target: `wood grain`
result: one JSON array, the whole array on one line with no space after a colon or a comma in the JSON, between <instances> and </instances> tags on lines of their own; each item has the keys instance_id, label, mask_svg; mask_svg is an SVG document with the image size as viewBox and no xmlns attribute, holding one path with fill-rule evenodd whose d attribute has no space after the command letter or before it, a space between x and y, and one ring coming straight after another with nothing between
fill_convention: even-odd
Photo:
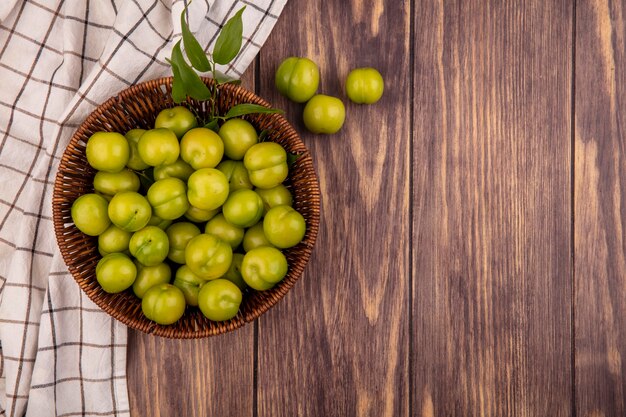
<instances>
[{"instance_id":1,"label":"wood grain","mask_svg":"<svg viewBox=\"0 0 626 417\"><path fill-rule=\"evenodd\" d=\"M173 340L155 337L129 330L128 369L128 379L131 409L135 411L135 416L167 417L174 416L204 417L211 416L240 416L244 417L253 415L253 373L254 353L253 342L254 334L252 324L233 332L217 337L198 340Z\"/></svg>"},{"instance_id":2,"label":"wood grain","mask_svg":"<svg viewBox=\"0 0 626 417\"><path fill-rule=\"evenodd\" d=\"M408 310L409 176L410 77L409 38L410 9L407 2L317 1L289 0L261 55L261 95L285 110L288 118L298 129L314 157L322 192L322 220L314 254L303 277L283 300L259 320L258 414L262 417L293 416L406 416L408 412ZM319 64L321 73L320 93L341 97L346 105L347 121L340 133L326 137L307 134L301 121L303 106L291 103L276 92L272 76L282 59L292 55L308 57ZM371 106L359 106L348 101L343 90L344 80L350 70L360 66L375 66L383 75L387 86L381 102Z\"/></svg>"},{"instance_id":3,"label":"wood grain","mask_svg":"<svg viewBox=\"0 0 626 417\"><path fill-rule=\"evenodd\" d=\"M198 340L172 340L153 336L129 330L127 366L129 394L131 408L137 416L163 417L178 416L192 417L225 416L252 417L254 410L254 364L255 360L254 339L254 326L250 323L234 332L210 338ZM256 63L252 63L242 78L242 84L254 92Z\"/></svg>"},{"instance_id":4,"label":"wood grain","mask_svg":"<svg viewBox=\"0 0 626 417\"><path fill-rule=\"evenodd\" d=\"M572 29L572 3L559 1L444 1L416 0L413 162L413 315L412 382L414 389L413 415L434 416L572 416L571 296L572 292L570 128Z\"/></svg>"},{"instance_id":5,"label":"wood grain","mask_svg":"<svg viewBox=\"0 0 626 417\"><path fill-rule=\"evenodd\" d=\"M626 277L626 128L621 117L626 101L626 2L602 0L577 2L576 16L575 173L574 213L575 247L575 278L576 402L579 417L626 416Z\"/></svg>"}]
</instances>

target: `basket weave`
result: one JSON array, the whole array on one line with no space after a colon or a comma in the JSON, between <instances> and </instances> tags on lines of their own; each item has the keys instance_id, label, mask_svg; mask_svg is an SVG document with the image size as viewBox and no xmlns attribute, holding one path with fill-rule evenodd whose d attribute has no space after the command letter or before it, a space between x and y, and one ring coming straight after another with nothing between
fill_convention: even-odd
<instances>
[{"instance_id":1,"label":"basket weave","mask_svg":"<svg viewBox=\"0 0 626 417\"><path fill-rule=\"evenodd\" d=\"M141 311L141 302L130 289L118 294L109 294L103 291L95 278L95 268L100 256L97 249L97 238L88 236L79 231L71 221L71 204L82 194L92 192L95 172L87 163L85 152L86 142L92 134L98 131L125 132L134 128L152 129L158 111L174 106L171 96L172 78L168 77L154 80L131 86L95 109L76 131L62 157L55 182L53 196L53 216L56 238L63 258L74 278L82 289L96 304L113 317L131 328L156 335L171 338L199 338L216 335L234 330L257 318L280 300L300 277L310 257L319 228L320 195L318 182L310 154L293 128L283 116L276 114L255 114L242 117L254 125L258 131L269 129L268 139L280 144L289 152L300 155L290 170L289 177L285 184L293 194L294 206L306 219L307 229L303 242L294 247L284 251L290 267L287 276L276 287L263 292L245 291L238 315L229 321L213 322L204 317L197 307L188 307L183 317L175 325L161 326L147 319ZM224 114L230 107L242 103L254 103L269 107L267 102L243 88L229 84L219 85L217 104L220 114ZM208 114L211 103L190 100L185 104L203 118ZM204 81L208 86L213 86L213 81L205 77Z\"/></svg>"}]
</instances>

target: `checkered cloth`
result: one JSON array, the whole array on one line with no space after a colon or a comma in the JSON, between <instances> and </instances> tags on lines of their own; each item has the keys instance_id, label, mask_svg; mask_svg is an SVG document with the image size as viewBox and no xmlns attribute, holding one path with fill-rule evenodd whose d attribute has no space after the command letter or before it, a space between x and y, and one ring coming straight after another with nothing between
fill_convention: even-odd
<instances>
[{"instance_id":1,"label":"checkered cloth","mask_svg":"<svg viewBox=\"0 0 626 417\"><path fill-rule=\"evenodd\" d=\"M165 59L180 34L179 22L184 0L0 0L0 332L2 373L7 397L0 395L1 413L10 416L117 416L130 414L126 382L127 329L105 314L83 294L65 267L54 238L51 209L53 183L61 155L75 129L98 104L122 89L139 82L171 74ZM189 9L189 24L203 45L212 44L221 25L245 4L243 50L232 64L219 70L231 76L242 75L269 34L287 0L194 0Z\"/></svg>"}]
</instances>

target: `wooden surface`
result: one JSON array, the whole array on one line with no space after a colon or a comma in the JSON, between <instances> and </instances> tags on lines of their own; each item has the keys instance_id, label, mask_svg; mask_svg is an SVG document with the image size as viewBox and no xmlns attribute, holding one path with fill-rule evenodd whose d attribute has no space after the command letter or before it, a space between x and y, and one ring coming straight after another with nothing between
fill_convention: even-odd
<instances>
[{"instance_id":1,"label":"wooden surface","mask_svg":"<svg viewBox=\"0 0 626 417\"><path fill-rule=\"evenodd\" d=\"M228 335L200 341L170 341L134 333L130 335L128 363L130 404L136 416L539 416L603 417L626 416L626 132L621 105L626 95L626 3L606 0L562 1L411 0L406 2L345 0L290 0L244 84L285 111L314 155L323 197L321 229L316 248L305 274L285 298L256 322ZM273 87L273 74L281 59L291 55L307 56L320 64L320 92L341 97L347 105L347 122L340 134L324 137L307 134L300 120L303 106L286 101ZM357 106L346 100L342 83L351 67L376 66L386 79L385 97L374 106Z\"/></svg>"},{"instance_id":2,"label":"wooden surface","mask_svg":"<svg viewBox=\"0 0 626 417\"><path fill-rule=\"evenodd\" d=\"M562 1L498 2L486 7L486 2L459 0L438 3L417 0L415 63L413 153L413 357L414 410L432 410L436 416L571 416L571 309L572 279L571 257L570 128L572 5Z\"/></svg>"},{"instance_id":3,"label":"wooden surface","mask_svg":"<svg viewBox=\"0 0 626 417\"><path fill-rule=\"evenodd\" d=\"M576 406L579 416L626 416L626 128L623 117L626 100L626 2L604 1L580 1L577 8L575 57L576 56L574 168L574 202L575 294Z\"/></svg>"},{"instance_id":4,"label":"wooden surface","mask_svg":"<svg viewBox=\"0 0 626 417\"><path fill-rule=\"evenodd\" d=\"M410 219L409 198L410 166L410 94L409 10L400 2L370 2L367 7L361 2L324 2L323 14L318 12L319 2L296 2L289 4L269 40L260 60L260 94L285 110L300 132L306 132L300 120L303 106L291 103L276 93L271 75L285 56L308 56L320 65L320 92L345 98L343 82L351 69L357 66L376 66L384 76L389 92L374 106L360 106L345 100L347 121L340 134L327 137L304 135L304 139L315 158L322 196L322 221L315 251L305 275L287 298L259 320L258 414L262 417L309 415L314 416L403 416L408 412L409 265ZM316 14L306 29L294 34L288 22ZM338 25L334 23L351 19L353 24ZM376 46L388 42L384 53ZM356 24L360 36L355 37Z\"/></svg>"}]
</instances>

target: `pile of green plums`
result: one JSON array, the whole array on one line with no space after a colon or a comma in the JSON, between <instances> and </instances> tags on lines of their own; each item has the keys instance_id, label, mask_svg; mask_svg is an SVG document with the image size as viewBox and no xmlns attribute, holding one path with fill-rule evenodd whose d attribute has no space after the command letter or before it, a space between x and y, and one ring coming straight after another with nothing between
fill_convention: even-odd
<instances>
[{"instance_id":1,"label":"pile of green plums","mask_svg":"<svg viewBox=\"0 0 626 417\"><path fill-rule=\"evenodd\" d=\"M305 126L310 132L318 134L330 134L338 132L343 126L346 114L344 104L340 98L322 94L316 94L319 86L320 73L318 65L308 58L291 56L282 61L276 71L275 78L275 85L280 93L296 103L306 103L303 112L303 121ZM349 99L356 104L374 104L382 97L384 89L384 81L381 74L375 69L370 67L352 69L345 82L345 92Z\"/></svg>"},{"instance_id":2,"label":"pile of green plums","mask_svg":"<svg viewBox=\"0 0 626 417\"><path fill-rule=\"evenodd\" d=\"M142 310L146 317L162 325L172 324L181 318L187 306L197 306L208 319L216 321L230 320L238 313L244 291L262 291L272 288L286 276L289 264L281 250L296 246L305 236L306 224L303 216L292 207L293 197L284 183L289 170L286 150L278 143L260 140L254 125L240 118L229 119L222 124L218 132L199 126L196 117L185 107L179 106L161 111L155 121L155 128L150 130L134 129L123 134L112 132L97 132L90 137L86 145L87 162L97 171L93 183L95 192L82 195L74 201L71 211L72 220L78 229L87 235L98 237L98 249L102 257L96 266L96 277L105 292L116 293L132 288L135 295L142 299Z\"/></svg>"}]
</instances>

